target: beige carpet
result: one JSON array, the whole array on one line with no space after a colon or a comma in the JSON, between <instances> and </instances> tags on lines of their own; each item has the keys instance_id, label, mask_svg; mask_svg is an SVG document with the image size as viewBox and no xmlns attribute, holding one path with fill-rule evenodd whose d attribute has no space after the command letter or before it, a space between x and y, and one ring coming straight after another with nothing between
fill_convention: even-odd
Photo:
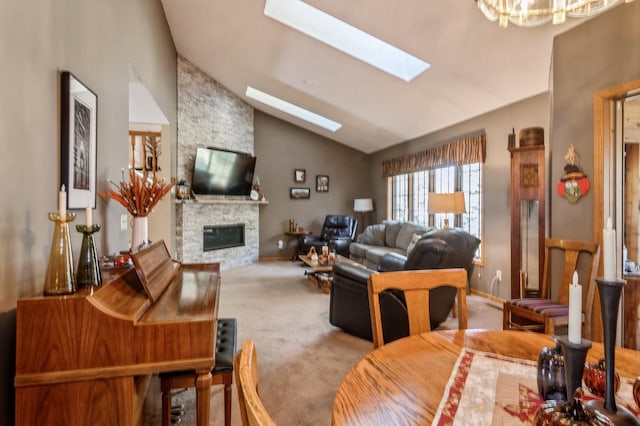
<instances>
[{"instance_id":1,"label":"beige carpet","mask_svg":"<svg viewBox=\"0 0 640 426\"><path fill-rule=\"evenodd\" d=\"M256 341L261 379L260 390L266 407L278 425L330 425L334 395L343 377L356 362L372 349L372 343L347 334L329 324L329 295L320 292L304 275L304 269L300 263L284 262L271 262L252 265L222 272L220 317L236 317L238 322L238 349L246 338ZM502 312L487 304L485 299L472 295L468 296L469 328L501 328ZM211 425L224 425L223 401L221 387L214 387L211 405ZM194 425L194 390L188 390L175 397L174 402L183 402L187 411L181 424ZM155 397L146 409L145 425L160 425L159 397ZM241 425L240 421L234 387L232 425ZM449 319L444 327L457 328L457 319ZM154 380L150 395L156 394L158 385Z\"/></svg>"}]
</instances>

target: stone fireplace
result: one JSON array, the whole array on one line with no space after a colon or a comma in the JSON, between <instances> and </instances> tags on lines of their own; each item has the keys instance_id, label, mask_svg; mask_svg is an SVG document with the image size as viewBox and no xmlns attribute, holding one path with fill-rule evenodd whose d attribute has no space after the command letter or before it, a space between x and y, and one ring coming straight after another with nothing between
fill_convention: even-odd
<instances>
[{"instance_id":1,"label":"stone fireplace","mask_svg":"<svg viewBox=\"0 0 640 426\"><path fill-rule=\"evenodd\" d=\"M178 130L176 175L178 179L184 179L190 183L192 175L195 152L198 147L214 147L253 154L254 149L253 126L253 108L212 79L184 58L178 57ZM247 197L217 196L200 196L195 200L187 200L176 204L176 253L178 259L186 263L199 262L219 262L222 270L257 262L259 250L259 204ZM244 245L237 245L205 251L204 237L205 227L211 226L226 229L239 224L244 224Z\"/></svg>"}]
</instances>

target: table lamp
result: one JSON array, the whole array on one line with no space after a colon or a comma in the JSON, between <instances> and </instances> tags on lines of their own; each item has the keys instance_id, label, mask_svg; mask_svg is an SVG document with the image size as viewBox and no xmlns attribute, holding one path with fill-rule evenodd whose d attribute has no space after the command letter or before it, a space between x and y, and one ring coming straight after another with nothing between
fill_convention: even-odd
<instances>
[{"instance_id":1,"label":"table lamp","mask_svg":"<svg viewBox=\"0 0 640 426\"><path fill-rule=\"evenodd\" d=\"M354 212L362 214L362 230L367 226L364 222L364 213L373 211L373 202L371 198L362 198L354 200Z\"/></svg>"},{"instance_id":2,"label":"table lamp","mask_svg":"<svg viewBox=\"0 0 640 426\"><path fill-rule=\"evenodd\" d=\"M428 214L461 214L466 213L465 201L463 192L443 193L436 193L430 192L428 196ZM444 228L449 228L449 223L448 219L445 215L444 222Z\"/></svg>"}]
</instances>

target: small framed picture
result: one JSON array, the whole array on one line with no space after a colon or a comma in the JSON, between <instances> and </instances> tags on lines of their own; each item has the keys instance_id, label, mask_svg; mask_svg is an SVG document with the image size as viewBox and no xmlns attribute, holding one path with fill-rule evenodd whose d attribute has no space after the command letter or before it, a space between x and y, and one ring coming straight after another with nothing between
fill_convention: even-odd
<instances>
[{"instance_id":1,"label":"small framed picture","mask_svg":"<svg viewBox=\"0 0 640 426\"><path fill-rule=\"evenodd\" d=\"M293 199L309 199L310 197L310 188L306 187L307 188L301 188L294 187L290 188L290 198Z\"/></svg>"},{"instance_id":2,"label":"small framed picture","mask_svg":"<svg viewBox=\"0 0 640 426\"><path fill-rule=\"evenodd\" d=\"M306 170L304 169L295 169L294 172L294 182L305 182L306 180Z\"/></svg>"},{"instance_id":3,"label":"small framed picture","mask_svg":"<svg viewBox=\"0 0 640 426\"><path fill-rule=\"evenodd\" d=\"M329 176L327 175L316 175L316 192L329 192Z\"/></svg>"}]
</instances>

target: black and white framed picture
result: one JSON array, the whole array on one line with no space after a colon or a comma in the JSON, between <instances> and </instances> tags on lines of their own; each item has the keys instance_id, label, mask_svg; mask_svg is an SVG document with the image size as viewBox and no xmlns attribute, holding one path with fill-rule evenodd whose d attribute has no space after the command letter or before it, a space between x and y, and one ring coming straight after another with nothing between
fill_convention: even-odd
<instances>
[{"instance_id":1,"label":"black and white framed picture","mask_svg":"<svg viewBox=\"0 0 640 426\"><path fill-rule=\"evenodd\" d=\"M65 186L67 194L67 209L82 209L88 206L95 209L96 203L97 118L97 95L70 72L64 70L61 74L61 165L60 174L61 185Z\"/></svg>"},{"instance_id":2,"label":"black and white framed picture","mask_svg":"<svg viewBox=\"0 0 640 426\"><path fill-rule=\"evenodd\" d=\"M294 172L294 182L301 183L306 181L306 170L304 169L295 169Z\"/></svg>"},{"instance_id":3,"label":"black and white framed picture","mask_svg":"<svg viewBox=\"0 0 640 426\"><path fill-rule=\"evenodd\" d=\"M329 192L329 176L327 175L317 175L316 178L316 192Z\"/></svg>"}]
</instances>

